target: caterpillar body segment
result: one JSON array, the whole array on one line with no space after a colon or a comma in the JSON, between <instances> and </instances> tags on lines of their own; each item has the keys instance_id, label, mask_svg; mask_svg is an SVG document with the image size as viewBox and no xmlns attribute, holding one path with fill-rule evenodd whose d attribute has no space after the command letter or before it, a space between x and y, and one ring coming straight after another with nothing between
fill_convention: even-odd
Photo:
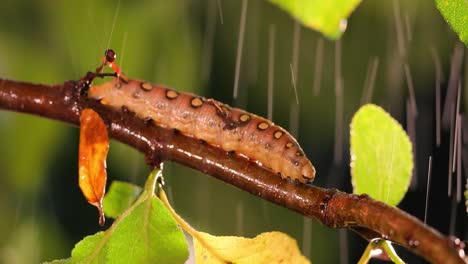
<instances>
[{"instance_id":1,"label":"caterpillar body segment","mask_svg":"<svg viewBox=\"0 0 468 264\"><path fill-rule=\"evenodd\" d=\"M284 129L276 125L271 121L264 118L237 108L233 108L220 102L189 93L183 93L161 85L156 85L143 81L129 79L119 72L119 78L115 78L111 81L98 85L90 85L89 96L114 109L120 109L125 108L131 111L144 120L152 120L156 125L177 130L183 134L206 142L229 152L235 152L252 160L277 173L283 178L289 178L304 183L313 181L315 174L315 169L295 139Z\"/></svg>"}]
</instances>

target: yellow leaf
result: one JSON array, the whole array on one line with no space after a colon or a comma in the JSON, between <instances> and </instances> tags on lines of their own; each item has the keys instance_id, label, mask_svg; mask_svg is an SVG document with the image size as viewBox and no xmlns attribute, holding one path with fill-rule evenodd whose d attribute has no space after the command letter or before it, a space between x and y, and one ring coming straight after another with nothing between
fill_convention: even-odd
<instances>
[{"instance_id":1,"label":"yellow leaf","mask_svg":"<svg viewBox=\"0 0 468 264\"><path fill-rule=\"evenodd\" d=\"M197 232L199 237L205 241L201 243L194 237L194 245L196 257L196 263L211 263L215 264L220 263L234 263L238 264L247 263L299 263L310 263L310 261L303 256L299 250L296 241L284 233L278 232L271 232L263 233L253 238L249 238L230 236L222 236L218 237L202 232ZM212 254L212 250L219 256L223 258L225 262ZM208 250L203 244L211 246Z\"/></svg>"},{"instance_id":2,"label":"yellow leaf","mask_svg":"<svg viewBox=\"0 0 468 264\"><path fill-rule=\"evenodd\" d=\"M211 264L222 264L226 263L245 264L256 263L260 264L265 263L279 263L286 264L291 263L296 264L307 264L311 262L303 256L299 250L296 241L284 233L278 232L271 232L263 233L253 238L249 238L230 236L214 236L207 233L197 231L180 217L171 206L163 189L161 189L158 196L180 226L184 230L193 237L196 259L196 263Z\"/></svg>"}]
</instances>

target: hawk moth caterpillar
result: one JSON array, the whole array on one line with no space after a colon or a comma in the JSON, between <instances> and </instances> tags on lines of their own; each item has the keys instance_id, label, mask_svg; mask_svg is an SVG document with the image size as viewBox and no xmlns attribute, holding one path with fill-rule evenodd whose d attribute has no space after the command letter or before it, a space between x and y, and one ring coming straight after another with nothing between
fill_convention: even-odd
<instances>
[{"instance_id":1,"label":"hawk moth caterpillar","mask_svg":"<svg viewBox=\"0 0 468 264\"><path fill-rule=\"evenodd\" d=\"M195 138L231 153L236 153L249 159L275 172L283 178L288 178L304 183L313 181L315 174L315 169L293 136L284 129L269 120L238 108L234 108L213 99L209 99L190 93L180 92L162 85L156 85L143 81L130 79L123 75L114 61L116 53L111 50L107 50L102 64L96 71L97 77L106 65L111 66L117 77L110 81L97 85L90 84L88 96L93 99L98 100L103 104L115 109L126 109L133 112L144 121L150 120L156 125L176 130L185 135Z\"/></svg>"}]
</instances>

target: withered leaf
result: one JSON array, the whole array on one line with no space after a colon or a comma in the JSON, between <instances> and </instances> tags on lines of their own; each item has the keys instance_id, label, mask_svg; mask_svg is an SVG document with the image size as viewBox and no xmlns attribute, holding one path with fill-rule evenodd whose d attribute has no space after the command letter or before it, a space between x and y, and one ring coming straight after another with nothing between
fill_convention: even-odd
<instances>
[{"instance_id":1,"label":"withered leaf","mask_svg":"<svg viewBox=\"0 0 468 264\"><path fill-rule=\"evenodd\" d=\"M79 155L79 186L83 194L89 203L97 207L100 215L99 221L100 225L104 225L105 220L102 205L102 201L105 191L107 175L106 170L106 159L109 147L109 141L107 129L101 117L92 109L84 109L81 114L80 119L80 132Z\"/></svg>"}]
</instances>

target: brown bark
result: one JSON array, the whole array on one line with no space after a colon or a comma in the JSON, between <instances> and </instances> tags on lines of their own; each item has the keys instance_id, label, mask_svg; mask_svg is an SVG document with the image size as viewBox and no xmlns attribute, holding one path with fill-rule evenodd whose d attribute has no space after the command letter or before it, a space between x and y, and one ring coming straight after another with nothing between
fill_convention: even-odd
<instances>
[{"instance_id":1,"label":"brown bark","mask_svg":"<svg viewBox=\"0 0 468 264\"><path fill-rule=\"evenodd\" d=\"M77 82L68 82L63 85L41 85L0 79L0 109L22 112L42 116L78 126L81 109L91 108L98 112L107 124L111 136L143 152L150 166L156 166L162 161L171 160L206 173L246 191L306 216L314 218L330 228L350 228L369 240L377 235L401 245L433 263L468 263L468 258L459 256L463 253L462 246L454 239L446 237L403 211L372 199L365 195L348 194L334 189L325 189L310 185L297 184L283 180L273 173L240 156L229 154L222 150L203 143L196 139L185 136L172 130L159 127L138 118L132 113L124 110L116 111L109 109L97 102L80 95L76 87Z\"/></svg>"}]
</instances>

